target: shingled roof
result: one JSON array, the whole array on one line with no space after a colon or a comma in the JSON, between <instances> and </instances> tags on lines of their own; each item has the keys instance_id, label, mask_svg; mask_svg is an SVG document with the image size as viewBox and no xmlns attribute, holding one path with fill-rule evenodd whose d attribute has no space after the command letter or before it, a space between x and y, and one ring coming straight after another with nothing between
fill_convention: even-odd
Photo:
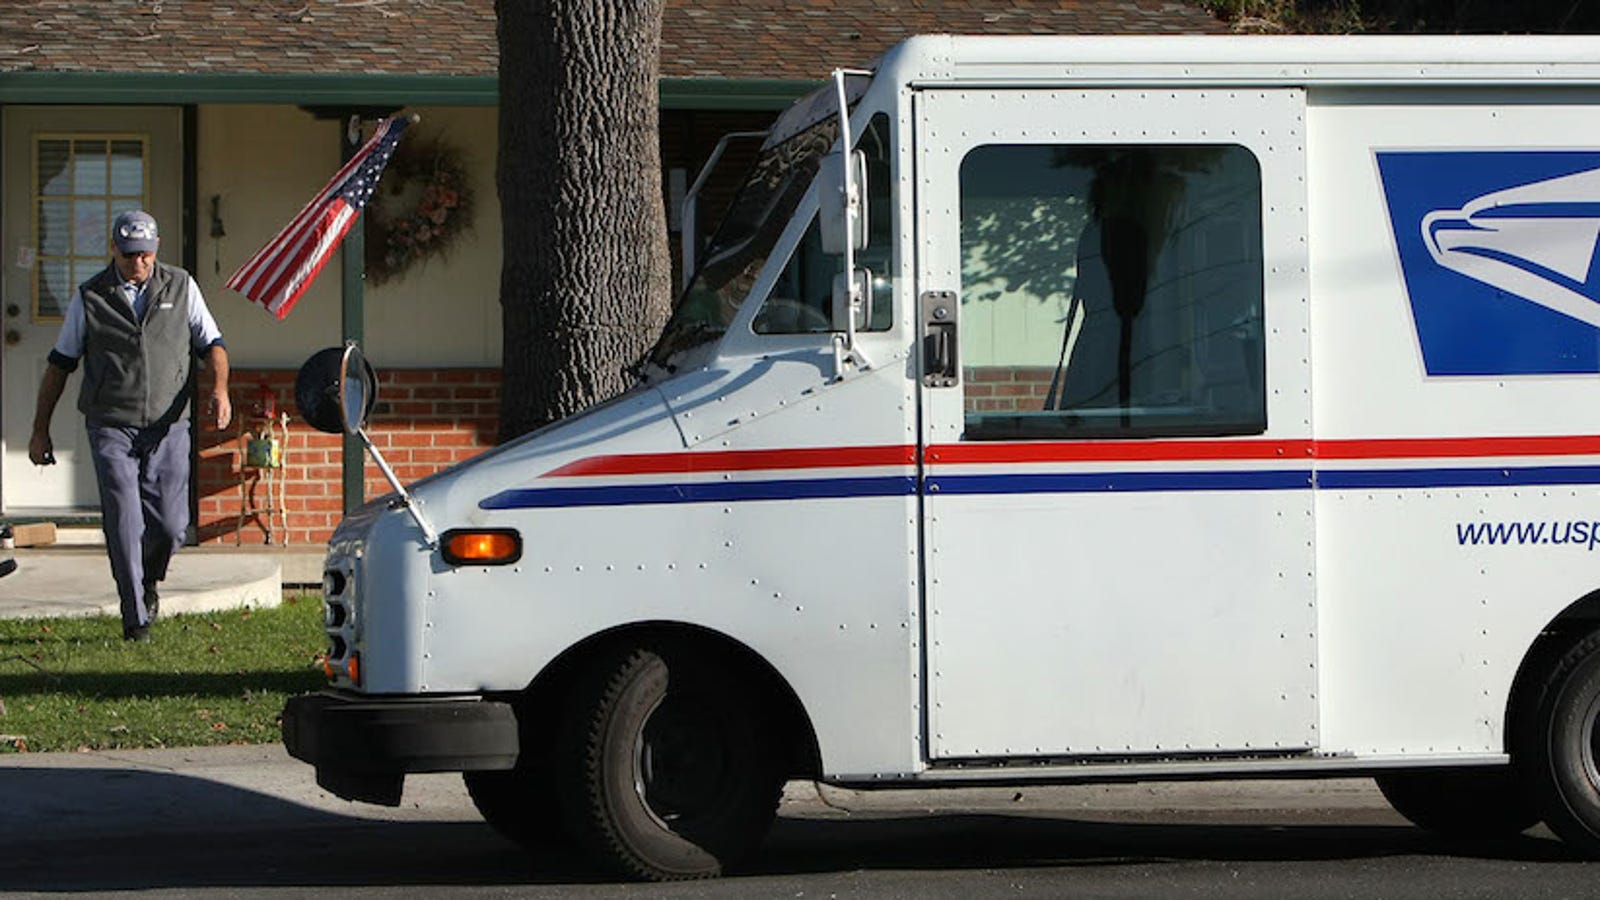
<instances>
[{"instance_id":1,"label":"shingled roof","mask_svg":"<svg viewBox=\"0 0 1600 900\"><path fill-rule=\"evenodd\" d=\"M424 75L489 76L497 70L493 0L93 0L3 0L0 4L0 72L189 74ZM662 70L663 78L818 81L836 64L863 64L903 37L919 33L1196 33L1225 31L1225 26L1202 9L1172 0L667 0L663 23Z\"/></svg>"}]
</instances>

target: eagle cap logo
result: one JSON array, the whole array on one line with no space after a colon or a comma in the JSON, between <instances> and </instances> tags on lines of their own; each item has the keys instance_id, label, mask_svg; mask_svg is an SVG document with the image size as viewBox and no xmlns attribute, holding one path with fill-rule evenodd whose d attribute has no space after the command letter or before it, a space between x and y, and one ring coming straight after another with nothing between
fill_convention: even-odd
<instances>
[{"instance_id":1,"label":"eagle cap logo","mask_svg":"<svg viewBox=\"0 0 1600 900\"><path fill-rule=\"evenodd\" d=\"M1600 279L1593 270L1600 238L1600 151L1430 151L1377 153L1387 206L1428 375L1498 375L1600 372Z\"/></svg>"}]
</instances>

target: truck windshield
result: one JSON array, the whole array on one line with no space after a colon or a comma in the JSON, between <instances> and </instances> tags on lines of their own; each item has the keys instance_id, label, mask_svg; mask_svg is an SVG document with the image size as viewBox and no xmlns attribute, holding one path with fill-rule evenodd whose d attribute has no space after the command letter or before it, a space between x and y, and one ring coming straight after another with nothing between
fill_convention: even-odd
<instances>
[{"instance_id":1,"label":"truck windshield","mask_svg":"<svg viewBox=\"0 0 1600 900\"><path fill-rule=\"evenodd\" d=\"M672 357L719 338L728 328L813 179L825 154L832 148L838 133L837 105L832 85L804 97L779 118L759 152L756 162L699 259L697 269L649 359L655 365L670 369ZM851 104L866 89L866 78L851 78L847 80L847 96Z\"/></svg>"}]
</instances>

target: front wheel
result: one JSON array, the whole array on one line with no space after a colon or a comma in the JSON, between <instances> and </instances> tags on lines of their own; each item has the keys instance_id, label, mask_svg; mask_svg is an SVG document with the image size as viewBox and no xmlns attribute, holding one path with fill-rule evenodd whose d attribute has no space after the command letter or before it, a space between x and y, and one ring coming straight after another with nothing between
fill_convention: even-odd
<instances>
[{"instance_id":1,"label":"front wheel","mask_svg":"<svg viewBox=\"0 0 1600 900\"><path fill-rule=\"evenodd\" d=\"M548 772L537 766L519 765L516 769L503 771L468 771L463 773L463 779L470 798L487 823L503 836L534 852L558 848L565 843L566 836L561 830L553 782Z\"/></svg>"},{"instance_id":2,"label":"front wheel","mask_svg":"<svg viewBox=\"0 0 1600 900\"><path fill-rule=\"evenodd\" d=\"M1421 828L1456 840L1478 840L1513 837L1540 821L1540 816L1523 779L1510 767L1492 769L1421 771L1400 771L1378 775L1375 779L1380 790L1397 812Z\"/></svg>"},{"instance_id":3,"label":"front wheel","mask_svg":"<svg viewBox=\"0 0 1600 900\"><path fill-rule=\"evenodd\" d=\"M636 648L599 658L576 685L557 756L561 802L570 833L603 865L626 876L651 880L670 880L716 876L758 846L775 815L783 777L766 712L745 677L708 661L707 653L660 648Z\"/></svg>"},{"instance_id":4,"label":"front wheel","mask_svg":"<svg viewBox=\"0 0 1600 900\"><path fill-rule=\"evenodd\" d=\"M1588 857L1600 858L1600 755L1600 631L1578 643L1556 663L1538 695L1540 699L1528 741L1523 750L1546 823L1569 846Z\"/></svg>"}]
</instances>

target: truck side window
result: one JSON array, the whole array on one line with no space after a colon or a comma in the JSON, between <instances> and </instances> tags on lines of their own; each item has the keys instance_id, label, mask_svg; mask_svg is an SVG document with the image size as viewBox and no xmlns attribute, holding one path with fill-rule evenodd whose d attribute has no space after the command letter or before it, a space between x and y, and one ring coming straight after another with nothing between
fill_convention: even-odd
<instances>
[{"instance_id":1,"label":"truck side window","mask_svg":"<svg viewBox=\"0 0 1600 900\"><path fill-rule=\"evenodd\" d=\"M961 167L961 263L960 356L963 366L966 438L982 439L1251 434L1266 430L1263 327L1262 211L1259 164L1243 146L1145 145L994 145L975 149Z\"/></svg>"},{"instance_id":2,"label":"truck side window","mask_svg":"<svg viewBox=\"0 0 1600 900\"><path fill-rule=\"evenodd\" d=\"M842 271L843 256L824 254L821 249L820 227L814 217L753 322L753 329L760 334L786 334L830 331L833 276ZM885 114L874 115L856 146L867 154L869 245L856 254L856 264L873 272L873 316L867 330L887 330L893 321L892 296L892 243L893 187L890 164L889 121Z\"/></svg>"}]
</instances>

